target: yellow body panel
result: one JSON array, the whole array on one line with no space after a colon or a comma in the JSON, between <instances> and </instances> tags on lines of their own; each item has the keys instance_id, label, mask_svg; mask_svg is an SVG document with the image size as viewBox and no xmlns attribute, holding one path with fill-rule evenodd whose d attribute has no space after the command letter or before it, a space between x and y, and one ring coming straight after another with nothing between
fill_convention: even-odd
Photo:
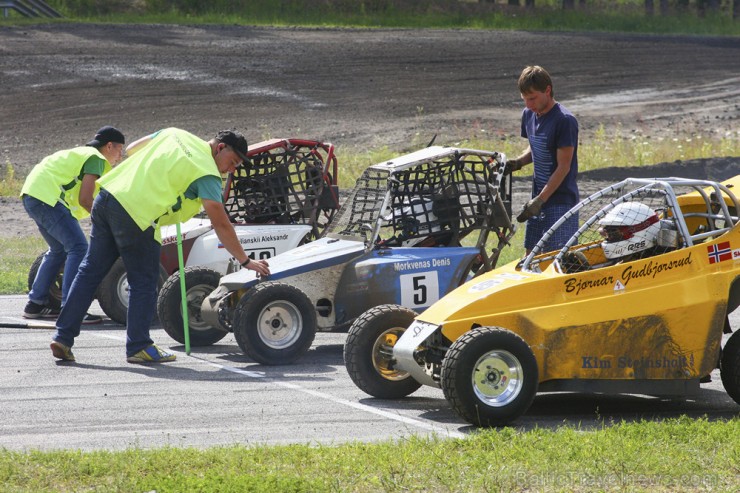
<instances>
[{"instance_id":1,"label":"yellow body panel","mask_svg":"<svg viewBox=\"0 0 740 493\"><path fill-rule=\"evenodd\" d=\"M654 257L573 274L558 273L552 264L541 273L517 271L515 262L478 277L454 291L424 312L418 319L443 326L442 334L452 342L475 326L499 326L520 335L533 349L540 371L540 382L556 379L693 379L707 374L717 365L730 285L740 274L740 224L714 240ZM710 263L710 246L729 241L733 259Z\"/></svg>"}]
</instances>

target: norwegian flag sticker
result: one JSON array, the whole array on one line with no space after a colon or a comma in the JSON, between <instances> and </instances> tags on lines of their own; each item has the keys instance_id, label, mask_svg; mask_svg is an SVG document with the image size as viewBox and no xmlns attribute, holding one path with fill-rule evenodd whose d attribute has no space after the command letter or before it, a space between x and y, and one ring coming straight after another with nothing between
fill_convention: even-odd
<instances>
[{"instance_id":1,"label":"norwegian flag sticker","mask_svg":"<svg viewBox=\"0 0 740 493\"><path fill-rule=\"evenodd\" d=\"M708 246L708 253L709 263L712 264L733 259L733 252L730 247L730 242L728 241Z\"/></svg>"}]
</instances>

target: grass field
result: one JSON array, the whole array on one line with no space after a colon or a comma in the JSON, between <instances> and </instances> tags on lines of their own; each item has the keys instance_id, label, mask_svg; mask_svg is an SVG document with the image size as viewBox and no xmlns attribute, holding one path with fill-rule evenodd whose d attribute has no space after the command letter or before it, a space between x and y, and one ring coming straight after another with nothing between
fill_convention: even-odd
<instances>
[{"instance_id":1,"label":"grass field","mask_svg":"<svg viewBox=\"0 0 740 493\"><path fill-rule=\"evenodd\" d=\"M464 439L411 438L399 441L374 444L354 443L334 446L292 445L287 446L219 447L206 450L178 449L79 452L75 451L18 453L0 451L0 490L7 492L85 491L96 492L218 493L269 492L509 492L736 492L740 479L740 418L715 422L705 419L678 418L655 422L607 423L595 431L563 426L554 430L540 429L524 432L512 428L479 431Z\"/></svg>"},{"instance_id":2,"label":"grass field","mask_svg":"<svg viewBox=\"0 0 740 493\"><path fill-rule=\"evenodd\" d=\"M680 8L677 2L669 2L668 15L660 15L659 2L655 1L654 15L646 15L644 0L591 0L574 2L576 9L562 9L562 0L535 0L536 8L528 9L509 6L506 0L245 0L93 0L48 0L49 3L69 19L104 22L136 22L190 24L239 24L281 26L447 28L564 31L576 30L591 31L733 35L740 35L740 22L733 21L731 1L720 1L720 10L701 12L698 0L686 1L687 8ZM25 20L12 11L8 19L15 23L39 22Z\"/></svg>"}]
</instances>

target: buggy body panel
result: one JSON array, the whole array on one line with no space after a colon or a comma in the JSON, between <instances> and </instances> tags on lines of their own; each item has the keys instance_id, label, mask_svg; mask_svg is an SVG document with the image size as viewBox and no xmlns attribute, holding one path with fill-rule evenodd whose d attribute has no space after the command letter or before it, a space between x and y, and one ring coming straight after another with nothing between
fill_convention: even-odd
<instances>
[{"instance_id":1,"label":"buggy body panel","mask_svg":"<svg viewBox=\"0 0 740 493\"><path fill-rule=\"evenodd\" d=\"M319 330L334 330L350 322L369 308L386 303L400 304L420 312L460 284L468 272L467 268L478 254L478 249L472 247L448 248L421 248L405 247L376 249L367 251L361 241L324 238L290 251L278 258L279 262L269 279L286 283L298 288L306 294L318 311L317 323ZM220 286L228 291L247 290L260 282L253 270L241 270L221 278ZM204 300L204 306L211 306L214 300ZM219 290L213 294L218 297L224 292Z\"/></svg>"},{"instance_id":2,"label":"buggy body panel","mask_svg":"<svg viewBox=\"0 0 740 493\"><path fill-rule=\"evenodd\" d=\"M306 244L280 255L270 266L271 271L270 280L275 281L294 282L293 278L308 275L316 270L343 265L362 255L366 251L365 244L361 241L326 237L316 241ZM222 277L220 284L231 291L248 289L260 281L255 272L247 269L242 269Z\"/></svg>"},{"instance_id":3,"label":"buggy body panel","mask_svg":"<svg viewBox=\"0 0 740 493\"><path fill-rule=\"evenodd\" d=\"M235 225L234 229L247 255L252 259L268 259L298 246L311 232L311 225L295 224L293 225ZM183 251L186 267L198 265L212 269L223 274L226 273L231 256L225 249L207 219L197 218L182 224L181 230ZM167 272L174 272L178 267L176 234L171 234L163 241L162 250L168 250L161 255L161 263ZM175 226L168 226L164 231L174 230Z\"/></svg>"},{"instance_id":4,"label":"buggy body panel","mask_svg":"<svg viewBox=\"0 0 740 493\"><path fill-rule=\"evenodd\" d=\"M436 302L466 279L469 266L479 254L478 249L473 247L445 248L427 248L396 247L370 251L351 263L345 268L334 298L336 315L334 323L338 325L349 323L370 308L384 304L397 304L421 312Z\"/></svg>"}]
</instances>

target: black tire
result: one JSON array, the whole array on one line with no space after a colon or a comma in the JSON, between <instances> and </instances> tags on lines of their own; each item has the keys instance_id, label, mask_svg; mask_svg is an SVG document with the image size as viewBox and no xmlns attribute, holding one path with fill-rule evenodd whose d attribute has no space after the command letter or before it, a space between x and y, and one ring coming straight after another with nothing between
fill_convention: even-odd
<instances>
[{"instance_id":1,"label":"black tire","mask_svg":"<svg viewBox=\"0 0 740 493\"><path fill-rule=\"evenodd\" d=\"M353 382L362 390L372 396L383 399L397 399L410 395L422 386L406 372L395 369L392 351L395 344L417 315L413 310L397 305L382 305L368 310L355 320L350 328L344 347L344 359L347 370Z\"/></svg>"},{"instance_id":2,"label":"black tire","mask_svg":"<svg viewBox=\"0 0 740 493\"><path fill-rule=\"evenodd\" d=\"M108 317L115 322L124 325L126 324L128 303L128 285L126 271L123 261L119 258L113 265L102 281L97 290L97 297L101 308Z\"/></svg>"},{"instance_id":3,"label":"black tire","mask_svg":"<svg viewBox=\"0 0 740 493\"><path fill-rule=\"evenodd\" d=\"M443 360L441 374L441 385L445 396L457 413L468 422L478 426L503 426L514 420L526 412L533 400L538 388L538 367L533 352L526 342L517 335L507 330L495 327L480 327L466 333L453 343Z\"/></svg>"},{"instance_id":4,"label":"black tire","mask_svg":"<svg viewBox=\"0 0 740 493\"><path fill-rule=\"evenodd\" d=\"M128 286L126 269L122 259L118 258L100 284L96 292L96 296L102 310L111 320L122 325L126 325L128 304ZM160 274L157 287L159 291L167 278L166 272L160 267Z\"/></svg>"},{"instance_id":5,"label":"black tire","mask_svg":"<svg viewBox=\"0 0 740 493\"><path fill-rule=\"evenodd\" d=\"M224 338L229 333L219 328L215 328L204 323L200 315L201 306L203 299L218 287L221 276L219 272L204 267L192 266L184 270L188 311L189 337L191 346L207 346L212 345ZM182 313L182 303L179 270L170 276L160 290L157 302L157 310L160 321L164 329L170 337L180 343L185 344L185 337Z\"/></svg>"},{"instance_id":6,"label":"black tire","mask_svg":"<svg viewBox=\"0 0 740 493\"><path fill-rule=\"evenodd\" d=\"M239 301L236 307L233 320L233 329L235 338L242 351L256 362L267 365L282 365L291 363L308 351L315 337L317 325L315 308L306 294L297 288L286 284L270 281L257 284L246 293Z\"/></svg>"},{"instance_id":7,"label":"black tire","mask_svg":"<svg viewBox=\"0 0 740 493\"><path fill-rule=\"evenodd\" d=\"M720 362L720 372L723 385L727 393L736 403L740 404L740 331L736 331L729 338L722 351Z\"/></svg>"},{"instance_id":8,"label":"black tire","mask_svg":"<svg viewBox=\"0 0 740 493\"><path fill-rule=\"evenodd\" d=\"M63 273L64 267L63 265L54 281L50 287L47 305L52 308L57 309L61 309ZM34 261L30 267L27 282L29 293L31 289L41 263L46 253L41 253Z\"/></svg>"}]
</instances>

